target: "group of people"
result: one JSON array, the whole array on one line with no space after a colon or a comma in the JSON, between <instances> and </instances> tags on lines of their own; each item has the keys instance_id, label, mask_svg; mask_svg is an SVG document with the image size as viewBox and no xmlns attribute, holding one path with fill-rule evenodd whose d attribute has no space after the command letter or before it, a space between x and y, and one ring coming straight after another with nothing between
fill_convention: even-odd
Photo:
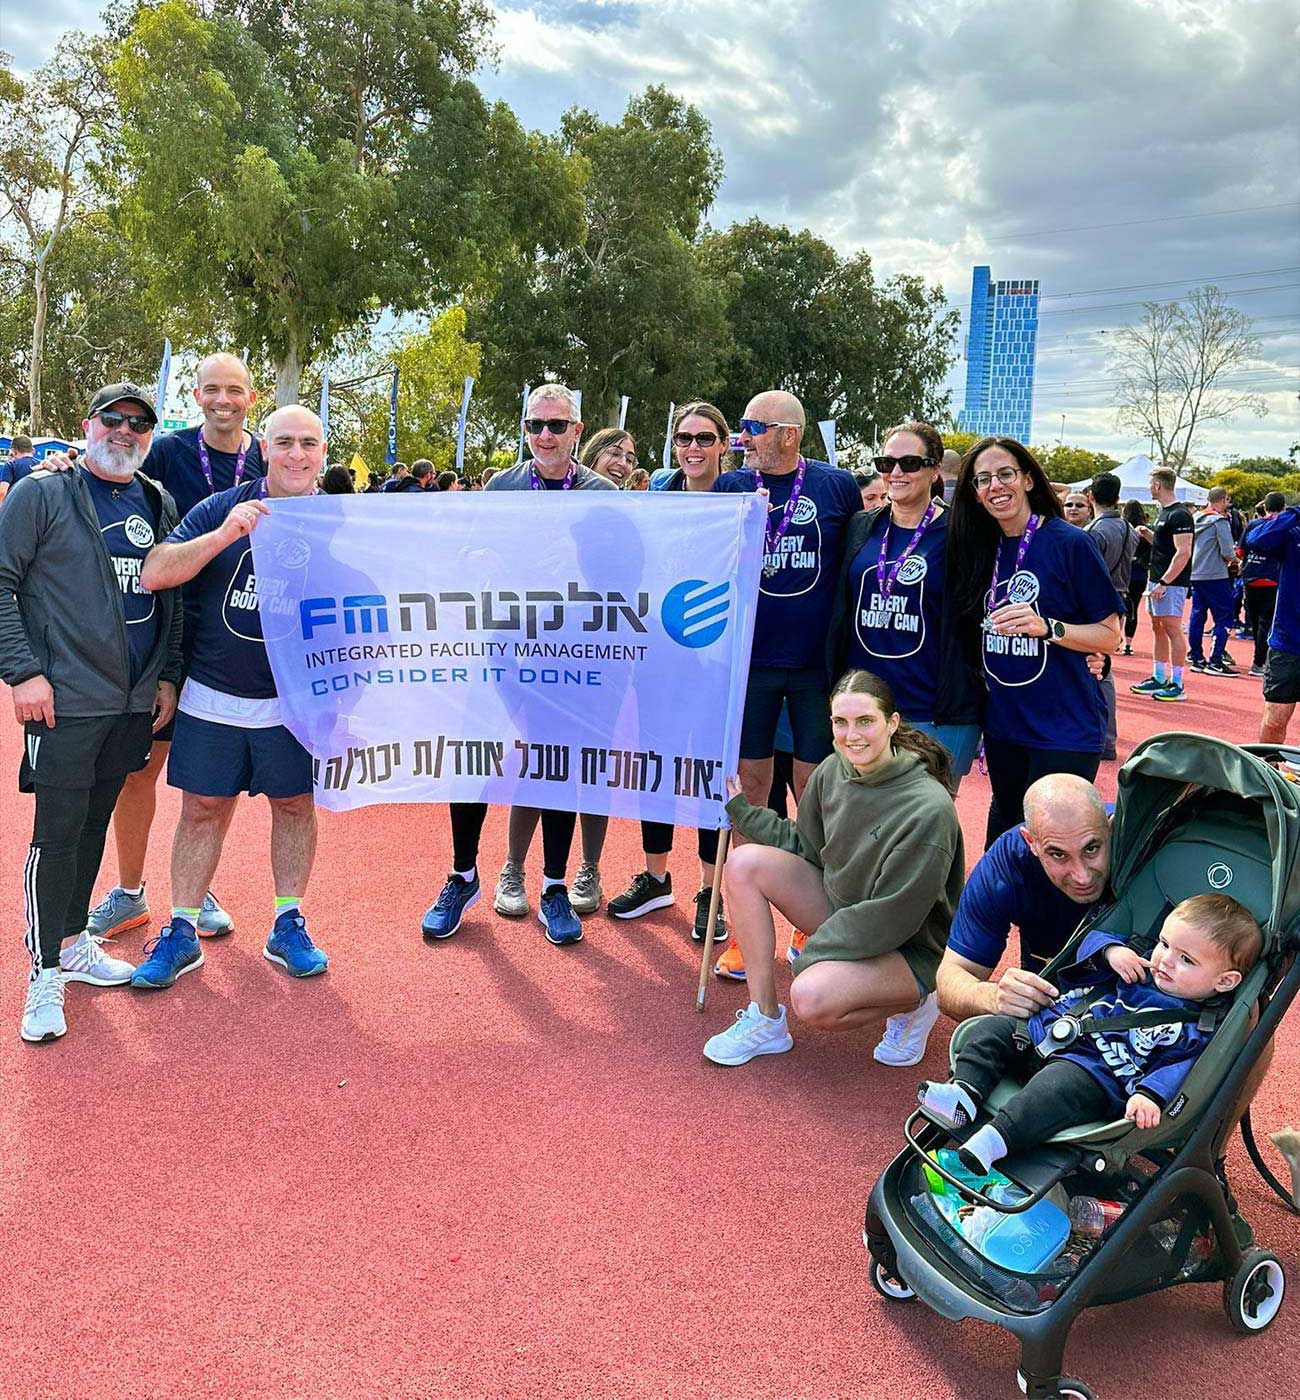
<instances>
[{"instance_id":1,"label":"group of people","mask_svg":"<svg viewBox=\"0 0 1300 1400\"><path fill-rule=\"evenodd\" d=\"M887 432L873 464L885 498L872 510L853 475L802 455L805 413L796 397L774 389L754 396L736 428L709 402L683 404L672 425L674 464L649 479L652 492L763 492L768 514L737 772L727 809L735 834L712 935L726 946L715 971L752 984L750 1004L704 1053L732 1065L792 1044L776 993L774 908L794 923L792 1005L799 1019L842 1030L884 1023L877 1060L915 1064L938 1015L1047 995L1030 970L990 983L1011 922L1031 951L1042 908L1092 903L1104 882L1108 832L1092 781L1108 744L1104 660L1119 647L1125 603L1095 532L1072 527L1033 453L1009 437L984 438L954 465L933 426L909 421ZM0 506L0 672L26 737L20 783L37 801L24 882L31 969L21 1035L36 1042L64 1034L66 982L160 989L203 964L205 940L230 932L233 921L211 889L238 796L264 794L271 805L274 898L264 956L296 978L324 973L329 961L309 936L303 907L317 842L310 756L284 726L261 634L250 535L273 500L317 491L327 450L320 419L299 405L277 408L254 435L245 422L257 399L240 358L217 353L201 364L195 394L203 424L155 439L151 396L129 382L105 386L88 405L82 460L48 457ZM494 904L504 916L528 915L527 856L538 825L543 833L538 919L554 945L579 943L583 918L601 907L605 816L513 807ZM576 395L558 383L532 391L523 423L529 453L483 488L534 492L626 489L637 453L623 429L602 430L586 442ZM138 968L104 950L105 938L149 921L143 872L162 766L183 797L171 854L171 912ZM1291 507L1251 534L1252 550L1281 565L1269 668L1278 705L1296 684L1300 513ZM421 923L428 939L451 937L482 893L478 865L485 804L451 803L452 871ZM674 828L642 823L644 867L606 907L627 920L676 902L667 866ZM993 791L984 856L969 884L952 796L982 743ZM701 829L693 937L706 938L719 833ZM787 725L796 820L768 811L779 730ZM116 837L118 885L89 907L110 821ZM1004 926L984 909L1013 888L1034 890ZM581 858L570 883L572 844L580 829Z\"/></svg>"}]
</instances>

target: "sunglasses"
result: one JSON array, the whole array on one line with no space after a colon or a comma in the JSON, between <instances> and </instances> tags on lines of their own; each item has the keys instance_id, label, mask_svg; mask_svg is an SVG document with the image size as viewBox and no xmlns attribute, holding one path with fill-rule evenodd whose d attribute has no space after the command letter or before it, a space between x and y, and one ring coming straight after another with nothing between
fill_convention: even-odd
<instances>
[{"instance_id":1,"label":"sunglasses","mask_svg":"<svg viewBox=\"0 0 1300 1400\"><path fill-rule=\"evenodd\" d=\"M705 431L692 434L688 432L676 432L673 436L673 442L675 446L685 448L694 443L701 447L706 448L714 446L719 440L718 434L710 431Z\"/></svg>"},{"instance_id":2,"label":"sunglasses","mask_svg":"<svg viewBox=\"0 0 1300 1400\"><path fill-rule=\"evenodd\" d=\"M529 435L540 435L544 430L548 430L554 435L560 435L573 426L571 420L530 418L525 420L524 426Z\"/></svg>"},{"instance_id":3,"label":"sunglasses","mask_svg":"<svg viewBox=\"0 0 1300 1400\"><path fill-rule=\"evenodd\" d=\"M762 436L771 428L798 428L798 424L775 422L769 423L758 420L743 418L738 422L738 432L754 437Z\"/></svg>"},{"instance_id":4,"label":"sunglasses","mask_svg":"<svg viewBox=\"0 0 1300 1400\"><path fill-rule=\"evenodd\" d=\"M872 459L873 465L882 476L886 476L895 468L909 475L937 465L933 459L916 455L906 455L901 457L877 456Z\"/></svg>"},{"instance_id":5,"label":"sunglasses","mask_svg":"<svg viewBox=\"0 0 1300 1400\"><path fill-rule=\"evenodd\" d=\"M111 430L126 424L135 435L144 435L153 428L152 420L145 414L125 414L119 411L110 409L101 411L95 415L105 427Z\"/></svg>"}]
</instances>

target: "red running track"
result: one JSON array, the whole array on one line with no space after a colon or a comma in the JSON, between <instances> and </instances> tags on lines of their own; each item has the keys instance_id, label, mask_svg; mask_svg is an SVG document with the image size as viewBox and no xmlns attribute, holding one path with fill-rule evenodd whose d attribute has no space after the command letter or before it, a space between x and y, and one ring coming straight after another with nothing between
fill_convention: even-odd
<instances>
[{"instance_id":1,"label":"red running track","mask_svg":"<svg viewBox=\"0 0 1300 1400\"><path fill-rule=\"evenodd\" d=\"M446 816L438 807L384 808L325 818L308 914L333 963L327 977L295 985L260 957L271 906L265 803L240 807L216 884L238 927L232 939L206 945L207 966L161 994L69 987L67 1038L29 1047L17 1035L25 973L19 888L31 806L12 792L19 747L6 692L0 730L5 936L0 942L0 1249L8 1289L0 1337L2 1400L141 1400L145 1397L432 1397L788 1400L792 1397L1013 1397L1017 1352L1007 1333L883 1301L869 1287L859 1228L869 1185L896 1149L919 1078L946 1072L947 1025L940 1023L922 1066L892 1071L871 1060L872 1037L796 1031L796 1051L733 1071L708 1066L699 1048L741 1005L743 990L713 982L703 1018L692 1010L698 956L687 934L688 904L629 924L594 916L578 948L551 948L536 922L498 920L485 898L453 941L426 946L417 927L449 864ZM1232 1393L1291 1395L1300 1379L1293 1341L1300 1304L1300 1228L1268 1196L1237 1145L1229 1163L1245 1216L1290 1268L1294 1297L1272 1331L1250 1340L1229 1331L1216 1288L1186 1288L1084 1315L1074 1330L1066 1367L1112 1400ZM1246 741L1258 726L1259 682L1192 676L1182 708L1121 695L1122 748L1173 725ZM1296 1119L1297 1032L1293 1014L1255 1111L1260 1134ZM164 906L176 795L164 788L148 870L156 912ZM640 867L636 826L614 822L604 863L607 894ZM959 802L972 861L979 848L988 786L975 775ZM489 889L504 849L504 821L494 812L483 844ZM682 892L692 889L693 841L681 837L672 870ZM1117 665L1121 689L1147 672L1138 658ZM135 958L146 930L134 931L119 950Z\"/></svg>"}]
</instances>

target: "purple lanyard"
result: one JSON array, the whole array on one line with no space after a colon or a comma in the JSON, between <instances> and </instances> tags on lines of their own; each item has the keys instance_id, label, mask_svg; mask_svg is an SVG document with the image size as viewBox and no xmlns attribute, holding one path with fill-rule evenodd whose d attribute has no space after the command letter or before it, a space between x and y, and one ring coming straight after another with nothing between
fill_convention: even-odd
<instances>
[{"instance_id":1,"label":"purple lanyard","mask_svg":"<svg viewBox=\"0 0 1300 1400\"><path fill-rule=\"evenodd\" d=\"M204 439L202 427L198 431L197 443L201 469L205 478L210 494L215 493L215 483L208 449ZM243 444L241 430L241 443L237 455L232 486L238 486L242 480L248 448Z\"/></svg>"},{"instance_id":2,"label":"purple lanyard","mask_svg":"<svg viewBox=\"0 0 1300 1400\"><path fill-rule=\"evenodd\" d=\"M774 554L788 530L801 497L806 469L806 460L799 456L791 493L775 529L771 527L770 518L765 526L765 553Z\"/></svg>"},{"instance_id":3,"label":"purple lanyard","mask_svg":"<svg viewBox=\"0 0 1300 1400\"><path fill-rule=\"evenodd\" d=\"M570 459L567 472L559 489L567 491L573 488L576 467L577 463L574 459ZM529 467L530 477L530 488L535 491L547 489L540 478L534 462L530 461Z\"/></svg>"},{"instance_id":4,"label":"purple lanyard","mask_svg":"<svg viewBox=\"0 0 1300 1400\"><path fill-rule=\"evenodd\" d=\"M937 512L937 502L932 500L906 546L892 565L886 568L890 527L892 523L892 514L887 518L876 568L878 591L884 600L888 601L901 569L915 551Z\"/></svg>"},{"instance_id":5,"label":"purple lanyard","mask_svg":"<svg viewBox=\"0 0 1300 1400\"><path fill-rule=\"evenodd\" d=\"M1020 572L1030 544L1042 519L1039 515L1031 515L1020 539L1012 578ZM993 573L989 596L989 612L994 611L999 605L997 601L997 592L999 581L999 573L1001 542L999 541L995 554Z\"/></svg>"}]
</instances>

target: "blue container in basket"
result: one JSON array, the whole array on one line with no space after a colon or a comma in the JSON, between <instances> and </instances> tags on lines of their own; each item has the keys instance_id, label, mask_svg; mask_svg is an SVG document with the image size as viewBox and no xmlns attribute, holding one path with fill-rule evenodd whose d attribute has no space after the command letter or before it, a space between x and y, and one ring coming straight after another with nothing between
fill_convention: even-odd
<instances>
[{"instance_id":1,"label":"blue container in basket","mask_svg":"<svg viewBox=\"0 0 1300 1400\"><path fill-rule=\"evenodd\" d=\"M1070 1234L1070 1222L1068 1216L1052 1202L1044 1199L1022 1213L1005 1215L988 1229L977 1248L991 1262L1008 1271L1025 1274L1039 1273L1060 1253Z\"/></svg>"}]
</instances>

